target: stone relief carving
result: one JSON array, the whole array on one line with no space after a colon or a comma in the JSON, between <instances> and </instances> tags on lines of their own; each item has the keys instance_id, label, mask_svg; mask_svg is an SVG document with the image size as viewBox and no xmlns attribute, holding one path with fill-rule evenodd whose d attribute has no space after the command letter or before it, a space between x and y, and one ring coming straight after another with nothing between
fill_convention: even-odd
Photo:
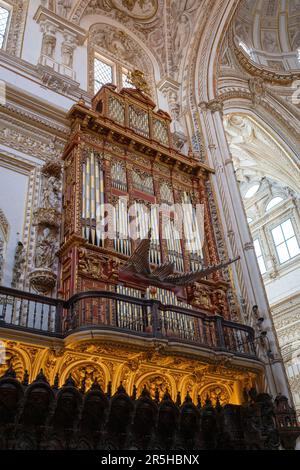
<instances>
[{"instance_id":1,"label":"stone relief carving","mask_svg":"<svg viewBox=\"0 0 300 470\"><path fill-rule=\"evenodd\" d=\"M55 267L56 261L55 256L57 248L59 231L59 225L61 216L60 211L60 200L61 184L60 180L61 170L61 163L57 160L49 160L42 168L42 184L40 200L40 206L35 212L36 238L36 242L34 264L34 268L29 275L30 282L36 291L40 293L45 294L52 290L56 281Z\"/></svg>"},{"instance_id":2,"label":"stone relief carving","mask_svg":"<svg viewBox=\"0 0 300 470\"><path fill-rule=\"evenodd\" d=\"M211 401L213 406L216 406L217 402L218 401L222 407L230 402L230 396L226 388L222 386L216 385L212 385L212 386L205 389L200 395L202 404L205 404L205 402L208 398Z\"/></svg>"},{"instance_id":3,"label":"stone relief carving","mask_svg":"<svg viewBox=\"0 0 300 470\"><path fill-rule=\"evenodd\" d=\"M15 288L19 288L18 287L22 274L23 268L25 261L25 252L23 242L19 241L16 248L14 260L13 274L12 277L11 287Z\"/></svg>"},{"instance_id":4,"label":"stone relief carving","mask_svg":"<svg viewBox=\"0 0 300 470\"><path fill-rule=\"evenodd\" d=\"M248 84L249 82L249 89L251 93L252 99L254 105L260 104L260 103L262 99L265 95L266 86L264 81L263 78L259 77L254 77L249 79Z\"/></svg>"},{"instance_id":5,"label":"stone relief carving","mask_svg":"<svg viewBox=\"0 0 300 470\"><path fill-rule=\"evenodd\" d=\"M68 66L66 67L72 68L73 66L73 55L75 47L75 45L70 43L66 41L62 45L62 61L63 65Z\"/></svg>"},{"instance_id":6,"label":"stone relief carving","mask_svg":"<svg viewBox=\"0 0 300 470\"><path fill-rule=\"evenodd\" d=\"M53 157L55 158L61 155L64 145L63 141L59 139L54 142L50 135L44 133L39 130L39 132L33 132L32 129L27 129L25 122L20 123L19 121L13 120L8 117L2 118L1 116L0 123L0 141L4 142L6 145L17 150L20 150L26 154L40 158L44 160L48 157Z\"/></svg>"},{"instance_id":7,"label":"stone relief carving","mask_svg":"<svg viewBox=\"0 0 300 470\"><path fill-rule=\"evenodd\" d=\"M149 390L151 398L154 399L156 398L156 394L158 394L161 400L164 394L167 390L170 392L172 389L171 385L167 379L166 381L166 377L161 376L157 375L158 376L152 376L148 378L143 381L142 382L138 388L138 390L140 394L143 389L145 385L148 391Z\"/></svg>"},{"instance_id":8,"label":"stone relief carving","mask_svg":"<svg viewBox=\"0 0 300 470\"><path fill-rule=\"evenodd\" d=\"M89 54L90 86L90 90L93 90L93 71L94 49L98 50L101 49L114 60L117 59L124 62L124 64L131 68L133 67L143 72L146 80L150 86L152 95L154 92L154 83L152 63L139 44L132 39L127 33L109 25L100 23L91 27L89 34L89 44L90 50Z\"/></svg>"},{"instance_id":9,"label":"stone relief carving","mask_svg":"<svg viewBox=\"0 0 300 470\"><path fill-rule=\"evenodd\" d=\"M82 390L80 391L86 391L90 389L95 380L96 380L103 390L107 389L106 388L106 384L105 375L102 369L97 365L85 364L81 366L76 366L72 369L71 373L72 377L75 382L76 386Z\"/></svg>"},{"instance_id":10,"label":"stone relief carving","mask_svg":"<svg viewBox=\"0 0 300 470\"><path fill-rule=\"evenodd\" d=\"M158 7L158 0L111 0L111 5L119 11L124 13L137 20L150 20L156 14Z\"/></svg>"},{"instance_id":11,"label":"stone relief carving","mask_svg":"<svg viewBox=\"0 0 300 470\"><path fill-rule=\"evenodd\" d=\"M262 34L262 44L264 49L268 52L272 53L277 52L279 51L277 35L275 31L263 31Z\"/></svg>"},{"instance_id":12,"label":"stone relief carving","mask_svg":"<svg viewBox=\"0 0 300 470\"><path fill-rule=\"evenodd\" d=\"M54 58L56 43L56 37L49 34L45 34L47 35L44 35L42 45L42 54L43 54L51 58Z\"/></svg>"},{"instance_id":13,"label":"stone relief carving","mask_svg":"<svg viewBox=\"0 0 300 470\"><path fill-rule=\"evenodd\" d=\"M13 6L9 30L6 47L6 52L14 56L20 56L25 26L26 20L26 16L28 8L29 0L6 0L6 2Z\"/></svg>"},{"instance_id":14,"label":"stone relief carving","mask_svg":"<svg viewBox=\"0 0 300 470\"><path fill-rule=\"evenodd\" d=\"M46 179L46 182L43 188L42 193L42 206L45 208L52 208L57 210L59 206L59 198L61 186L59 181L56 177L52 176L50 176L50 177Z\"/></svg>"},{"instance_id":15,"label":"stone relief carving","mask_svg":"<svg viewBox=\"0 0 300 470\"><path fill-rule=\"evenodd\" d=\"M73 0L57 0L57 13L62 16L62 17L67 18L72 7L74 2Z\"/></svg>"},{"instance_id":16,"label":"stone relief carving","mask_svg":"<svg viewBox=\"0 0 300 470\"><path fill-rule=\"evenodd\" d=\"M55 250L56 238L50 228L46 227L41 232L38 236L36 247L35 266L38 268L51 268L54 262Z\"/></svg>"}]
</instances>

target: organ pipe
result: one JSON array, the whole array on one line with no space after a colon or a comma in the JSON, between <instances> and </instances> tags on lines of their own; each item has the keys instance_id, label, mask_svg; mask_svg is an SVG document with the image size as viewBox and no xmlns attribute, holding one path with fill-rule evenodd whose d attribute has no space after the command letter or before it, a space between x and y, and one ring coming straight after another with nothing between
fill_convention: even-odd
<instances>
[{"instance_id":1,"label":"organ pipe","mask_svg":"<svg viewBox=\"0 0 300 470\"><path fill-rule=\"evenodd\" d=\"M82 182L83 186L82 193L82 220L83 226L82 231L84 238L88 240L91 243L97 246L103 246L103 236L104 228L102 222L104 218L104 174L101 166L101 162L98 154L96 154L92 151L87 157L83 167L83 171Z\"/></svg>"}]
</instances>

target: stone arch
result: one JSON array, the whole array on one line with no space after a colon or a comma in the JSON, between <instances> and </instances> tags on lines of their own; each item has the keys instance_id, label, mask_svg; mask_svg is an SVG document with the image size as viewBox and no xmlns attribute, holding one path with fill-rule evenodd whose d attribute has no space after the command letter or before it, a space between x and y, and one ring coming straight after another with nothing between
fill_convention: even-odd
<instances>
[{"instance_id":1,"label":"stone arch","mask_svg":"<svg viewBox=\"0 0 300 470\"><path fill-rule=\"evenodd\" d=\"M176 400L177 390L176 382L173 377L169 374L162 373L158 371L157 373L153 373L153 372L148 372L141 375L135 384L137 388L138 396L140 395L145 385L150 392L151 397L154 398L155 396L155 392L156 386L159 390L160 398L161 400L167 388L171 396L174 401Z\"/></svg>"},{"instance_id":2,"label":"stone arch","mask_svg":"<svg viewBox=\"0 0 300 470\"><path fill-rule=\"evenodd\" d=\"M252 155L257 155L258 165L263 173L268 174L275 180L280 182L284 182L286 186L290 186L296 192L300 192L300 171L298 165L296 164L297 156L292 149L287 146L285 141L282 140L274 128L269 125L253 112L245 110L241 112L236 112L237 108L234 107L235 112L230 112L230 108L226 109L224 118L225 128L230 150L234 159L238 152L244 152L245 155L252 152ZM238 134L241 133L241 143L237 144L233 143L235 139L234 134L236 131L236 141L238 138ZM261 143L261 159L259 156L259 149L254 142ZM245 134L247 128L248 136L243 137L243 133ZM274 153L278 155L278 158L274 158Z\"/></svg>"},{"instance_id":3,"label":"stone arch","mask_svg":"<svg viewBox=\"0 0 300 470\"><path fill-rule=\"evenodd\" d=\"M122 381L122 384L126 391L129 395L132 393L132 388L134 383L133 378L135 374L134 373L126 363L122 363L124 364L119 364L115 371L115 372L112 379L112 389L113 391L117 390Z\"/></svg>"},{"instance_id":4,"label":"stone arch","mask_svg":"<svg viewBox=\"0 0 300 470\"><path fill-rule=\"evenodd\" d=\"M296 120L293 124L288 118L294 110L288 106L283 108L281 105L279 112L277 103L272 95L266 94L265 99L260 100L259 106L254 106L253 101L253 97L248 88L240 87L232 89L232 82L226 82L219 90L219 97L224 106L224 114L235 112L247 113L252 116L257 120L262 123L268 122L269 127L273 129L281 143L287 149L296 155L299 142L299 131L300 129Z\"/></svg>"},{"instance_id":5,"label":"stone arch","mask_svg":"<svg viewBox=\"0 0 300 470\"><path fill-rule=\"evenodd\" d=\"M106 57L114 62L120 62L121 65L130 69L133 67L143 71L151 89L152 95L154 97L156 92L155 85L155 80L160 78L156 77L158 70L156 60L152 54L139 39L130 31L121 24L99 15L91 15L90 17L86 17L84 26L88 31L88 89L93 94L93 60L95 51L102 52ZM99 17L98 21L94 21Z\"/></svg>"},{"instance_id":6,"label":"stone arch","mask_svg":"<svg viewBox=\"0 0 300 470\"><path fill-rule=\"evenodd\" d=\"M215 406L218 398L219 398L220 404L223 406L230 403L232 394L233 394L233 390L231 390L230 386L224 384L220 384L217 382L213 382L202 387L198 389L198 394L200 397L202 405L203 406L207 397L211 400L213 406Z\"/></svg>"},{"instance_id":7,"label":"stone arch","mask_svg":"<svg viewBox=\"0 0 300 470\"><path fill-rule=\"evenodd\" d=\"M110 374L108 368L103 364L98 364L90 360L80 360L70 364L65 368L61 374L59 369L58 372L61 386L63 385L67 379L70 374L71 374L74 381L75 381L76 387L80 387L84 378L85 378L86 382L86 391L90 388L93 382L96 378L104 391L107 389L108 382L110 381Z\"/></svg>"},{"instance_id":8,"label":"stone arch","mask_svg":"<svg viewBox=\"0 0 300 470\"><path fill-rule=\"evenodd\" d=\"M186 76L186 83L183 83L183 86L186 90L186 94L183 98L187 106L192 104L197 104L201 101L208 101L216 98L217 84L216 77L217 61L220 48L221 40L224 35L237 6L236 0L226 0L221 2L213 2L213 4L209 19L206 23L204 31L201 29L195 34L193 44L188 62L189 72Z\"/></svg>"},{"instance_id":9,"label":"stone arch","mask_svg":"<svg viewBox=\"0 0 300 470\"><path fill-rule=\"evenodd\" d=\"M197 387L195 379L196 378L192 375L188 375L183 377L180 381L178 385L178 390L180 393L182 402L184 401L188 391L188 393L195 404L197 401L197 397L196 393Z\"/></svg>"},{"instance_id":10,"label":"stone arch","mask_svg":"<svg viewBox=\"0 0 300 470\"><path fill-rule=\"evenodd\" d=\"M32 374L32 364L29 356L26 351L8 343L4 343L4 350L5 362L2 364L0 364L0 377L3 376L7 369L11 366L16 373L17 379L22 382L24 375L26 369L29 375L30 379L33 379Z\"/></svg>"}]
</instances>

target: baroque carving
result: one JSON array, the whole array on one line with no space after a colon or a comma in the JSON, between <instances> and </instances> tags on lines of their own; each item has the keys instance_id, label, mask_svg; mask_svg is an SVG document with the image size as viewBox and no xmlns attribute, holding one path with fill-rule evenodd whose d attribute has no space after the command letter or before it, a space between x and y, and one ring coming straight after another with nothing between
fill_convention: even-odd
<instances>
[{"instance_id":1,"label":"baroque carving","mask_svg":"<svg viewBox=\"0 0 300 470\"><path fill-rule=\"evenodd\" d=\"M158 398L161 400L166 391L169 391L169 394L172 390L172 387L170 381L164 376L157 375L155 376L147 377L146 379L142 380L138 388L138 392L141 392L146 387L149 392L152 399Z\"/></svg>"},{"instance_id":2,"label":"baroque carving","mask_svg":"<svg viewBox=\"0 0 300 470\"><path fill-rule=\"evenodd\" d=\"M201 392L200 396L201 398L201 403L205 403L208 398L215 407L218 401L221 406L227 405L230 401L230 395L228 391L225 387L218 385L212 385L212 386L205 388L205 390Z\"/></svg>"},{"instance_id":3,"label":"baroque carving","mask_svg":"<svg viewBox=\"0 0 300 470\"><path fill-rule=\"evenodd\" d=\"M114 278L117 278L118 274L119 264L117 260L107 258L107 257L93 253L84 248L80 248L78 253L79 263L78 265L79 271L83 274L99 280L106 280Z\"/></svg>"},{"instance_id":4,"label":"baroque carving","mask_svg":"<svg viewBox=\"0 0 300 470\"><path fill-rule=\"evenodd\" d=\"M131 38L127 33L112 26L105 24L97 24L91 27L89 35L89 87L91 91L94 90L94 69L93 65L94 59L94 48L104 50L106 54L110 55L113 60L117 58L130 68L134 67L138 71L142 71L144 76L141 82L141 75L138 80L136 73L133 76L135 83L145 88L145 82L148 82L147 93L151 91L151 95L154 94L153 71L153 67L151 61L145 52L138 43Z\"/></svg>"},{"instance_id":5,"label":"baroque carving","mask_svg":"<svg viewBox=\"0 0 300 470\"><path fill-rule=\"evenodd\" d=\"M265 83L263 79L259 77L254 77L249 79L248 84L249 82L249 89L251 93L252 99L254 105L260 104L261 100L265 96L265 92L266 88Z\"/></svg>"},{"instance_id":6,"label":"baroque carving","mask_svg":"<svg viewBox=\"0 0 300 470\"><path fill-rule=\"evenodd\" d=\"M69 374L71 374L75 382L75 385L83 391L89 391L92 385L95 381L101 386L104 391L107 385L107 381L104 373L101 367L94 364L85 363L87 364L81 364L76 366L69 371Z\"/></svg>"},{"instance_id":7,"label":"baroque carving","mask_svg":"<svg viewBox=\"0 0 300 470\"><path fill-rule=\"evenodd\" d=\"M45 227L39 232L36 247L35 266L38 268L49 268L53 265L55 253L55 249L56 237L53 232L49 227Z\"/></svg>"},{"instance_id":8,"label":"baroque carving","mask_svg":"<svg viewBox=\"0 0 300 470\"><path fill-rule=\"evenodd\" d=\"M14 56L20 56L23 40L24 31L26 22L26 16L28 9L29 0L21 0L23 1L15 0L6 0L6 2L12 5L12 14L10 24L9 32L7 40L6 51L10 54Z\"/></svg>"},{"instance_id":9,"label":"baroque carving","mask_svg":"<svg viewBox=\"0 0 300 470\"><path fill-rule=\"evenodd\" d=\"M25 261L25 252L23 244L21 241L19 241L16 248L14 260L13 273L12 278L11 287L15 288L19 288L19 283L23 272L23 268Z\"/></svg>"},{"instance_id":10,"label":"baroque carving","mask_svg":"<svg viewBox=\"0 0 300 470\"><path fill-rule=\"evenodd\" d=\"M30 283L37 293L45 295L52 291L55 286L57 277L55 273L53 273L50 269L38 268L29 273L29 279Z\"/></svg>"},{"instance_id":11,"label":"baroque carving","mask_svg":"<svg viewBox=\"0 0 300 470\"><path fill-rule=\"evenodd\" d=\"M126 14L131 17L137 20L149 20L153 18L156 14L158 7L158 0L111 0L112 6L121 12Z\"/></svg>"}]
</instances>

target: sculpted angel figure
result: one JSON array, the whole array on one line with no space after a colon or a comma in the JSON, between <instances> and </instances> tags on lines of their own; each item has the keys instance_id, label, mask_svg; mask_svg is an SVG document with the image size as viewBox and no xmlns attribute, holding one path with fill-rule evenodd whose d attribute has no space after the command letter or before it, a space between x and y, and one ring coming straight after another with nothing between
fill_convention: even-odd
<instances>
[{"instance_id":1,"label":"sculpted angel figure","mask_svg":"<svg viewBox=\"0 0 300 470\"><path fill-rule=\"evenodd\" d=\"M46 228L38 239L37 246L36 245L35 266L38 268L49 268L53 264L55 252L55 239L51 233L50 229Z\"/></svg>"},{"instance_id":2,"label":"sculpted angel figure","mask_svg":"<svg viewBox=\"0 0 300 470\"><path fill-rule=\"evenodd\" d=\"M52 177L49 177L46 184L43 189L42 198L42 206L45 208L52 208L57 209L57 208L59 204L59 198L60 184L58 180L54 176L50 176Z\"/></svg>"}]
</instances>

